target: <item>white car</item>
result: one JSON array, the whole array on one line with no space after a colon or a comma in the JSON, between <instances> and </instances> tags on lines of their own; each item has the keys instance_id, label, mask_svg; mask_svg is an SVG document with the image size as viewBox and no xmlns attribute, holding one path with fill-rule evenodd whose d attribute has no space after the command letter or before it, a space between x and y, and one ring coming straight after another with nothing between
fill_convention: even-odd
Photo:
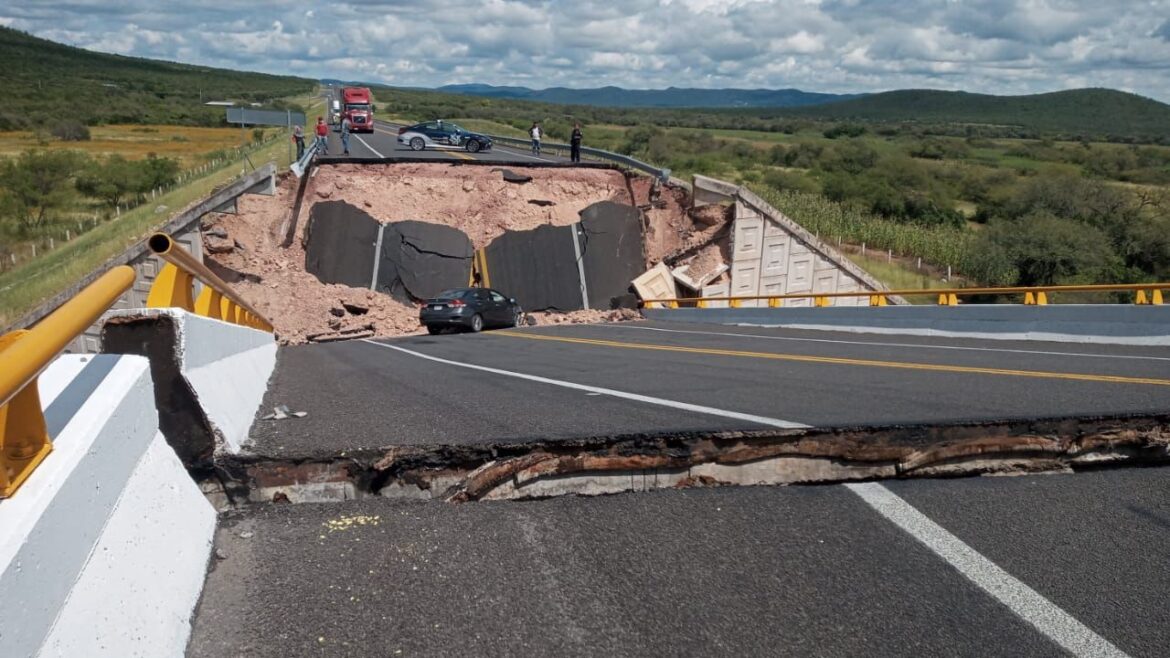
<instances>
[{"instance_id":1,"label":"white car","mask_svg":"<svg viewBox=\"0 0 1170 658\"><path fill-rule=\"evenodd\" d=\"M400 128L398 132L397 141L415 151L421 151L427 148L446 150L465 150L472 153L489 150L492 146L492 140L484 135L468 131L453 123L437 120Z\"/></svg>"}]
</instances>

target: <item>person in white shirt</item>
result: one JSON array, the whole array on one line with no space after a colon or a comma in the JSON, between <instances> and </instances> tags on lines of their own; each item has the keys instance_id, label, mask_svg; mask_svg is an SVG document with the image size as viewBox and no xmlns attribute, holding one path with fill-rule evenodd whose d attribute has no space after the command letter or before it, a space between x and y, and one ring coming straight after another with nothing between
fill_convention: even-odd
<instances>
[{"instance_id":1,"label":"person in white shirt","mask_svg":"<svg viewBox=\"0 0 1170 658\"><path fill-rule=\"evenodd\" d=\"M538 122L534 122L530 130L530 134L532 141L532 153L535 155L540 155L541 151L540 141L543 133Z\"/></svg>"}]
</instances>

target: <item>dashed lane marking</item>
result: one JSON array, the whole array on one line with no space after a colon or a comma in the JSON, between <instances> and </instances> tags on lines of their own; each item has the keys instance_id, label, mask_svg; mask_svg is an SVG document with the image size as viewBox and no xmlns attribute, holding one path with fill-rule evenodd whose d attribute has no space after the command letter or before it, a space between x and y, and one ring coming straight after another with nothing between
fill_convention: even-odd
<instances>
[{"instance_id":1,"label":"dashed lane marking","mask_svg":"<svg viewBox=\"0 0 1170 658\"><path fill-rule=\"evenodd\" d=\"M750 358L770 360L927 371L966 374L973 374L1123 384L1170 386L1170 379L1164 379L1107 375L1020 370L967 366L874 360L750 351L715 349L591 339L573 338L506 331L494 331L493 335L535 340L571 343L607 347Z\"/></svg>"},{"instance_id":2,"label":"dashed lane marking","mask_svg":"<svg viewBox=\"0 0 1170 658\"><path fill-rule=\"evenodd\" d=\"M581 384L463 362L443 359L397 346L365 339L361 341L379 347L396 351L430 361L447 365L516 378L595 394L606 395L623 399L697 413L744 421L764 426L786 429L802 429L810 426L791 421L721 409L612 389Z\"/></svg>"},{"instance_id":3,"label":"dashed lane marking","mask_svg":"<svg viewBox=\"0 0 1170 658\"><path fill-rule=\"evenodd\" d=\"M844 484L878 513L921 543L981 589L1063 648L1076 656L1093 657L1126 657L1125 653L1049 600L978 552L891 491L879 483Z\"/></svg>"}]
</instances>

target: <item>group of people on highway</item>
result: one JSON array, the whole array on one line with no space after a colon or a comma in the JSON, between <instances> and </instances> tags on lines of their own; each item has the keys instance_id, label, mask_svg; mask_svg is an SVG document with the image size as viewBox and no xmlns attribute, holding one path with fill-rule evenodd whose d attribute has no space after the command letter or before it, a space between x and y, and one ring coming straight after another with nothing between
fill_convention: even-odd
<instances>
[{"instance_id":1,"label":"group of people on highway","mask_svg":"<svg viewBox=\"0 0 1170 658\"><path fill-rule=\"evenodd\" d=\"M580 163L580 150L583 137L580 124L575 122L570 139L570 160L575 163ZM532 142L532 154L538 157L541 153L541 140L543 136L543 130L538 122L533 122L532 126L528 132Z\"/></svg>"},{"instance_id":2,"label":"group of people on highway","mask_svg":"<svg viewBox=\"0 0 1170 658\"><path fill-rule=\"evenodd\" d=\"M315 137L312 148L321 154L328 154L328 136L329 128L323 117L319 116L315 127ZM305 134L302 126L298 125L293 128L292 138L296 145L297 151L296 158L299 162L303 157L306 149ZM341 122L340 131L344 155L349 155L349 139L352 132L352 123L348 117L344 117Z\"/></svg>"},{"instance_id":3,"label":"group of people on highway","mask_svg":"<svg viewBox=\"0 0 1170 658\"><path fill-rule=\"evenodd\" d=\"M320 154L328 154L328 133L329 129L323 117L319 116L315 127L315 139L312 147ZM575 122L570 138L570 160L575 163L580 163L580 152L583 135L580 124ZM532 143L532 154L538 157L541 153L541 140L543 136L543 130L538 122L534 122L529 132ZM348 117L343 117L341 122L340 131L344 155L349 155L349 138L352 131L352 125ZM305 152L305 135L302 127L298 125L294 127L292 136L297 148L297 161L301 160Z\"/></svg>"}]
</instances>

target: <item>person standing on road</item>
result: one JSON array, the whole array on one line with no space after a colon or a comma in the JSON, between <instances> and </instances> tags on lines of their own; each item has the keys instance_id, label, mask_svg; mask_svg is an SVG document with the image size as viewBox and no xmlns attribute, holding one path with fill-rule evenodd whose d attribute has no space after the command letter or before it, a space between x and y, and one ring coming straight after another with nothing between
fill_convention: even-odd
<instances>
[{"instance_id":1,"label":"person standing on road","mask_svg":"<svg viewBox=\"0 0 1170 658\"><path fill-rule=\"evenodd\" d=\"M305 142L304 131L301 125L296 125L293 130L292 138L296 145L297 151L296 160L298 161L303 157L305 149Z\"/></svg>"},{"instance_id":2,"label":"person standing on road","mask_svg":"<svg viewBox=\"0 0 1170 658\"><path fill-rule=\"evenodd\" d=\"M570 142L571 150L571 161L574 163L580 163L580 151L582 139L582 131L579 123L575 123L571 136Z\"/></svg>"},{"instance_id":3,"label":"person standing on road","mask_svg":"<svg viewBox=\"0 0 1170 658\"><path fill-rule=\"evenodd\" d=\"M352 129L352 124L348 116L347 116L342 119L340 132L344 155L349 155L349 140Z\"/></svg>"},{"instance_id":4,"label":"person standing on road","mask_svg":"<svg viewBox=\"0 0 1170 658\"><path fill-rule=\"evenodd\" d=\"M316 133L316 141L314 146L320 154L328 154L328 127L324 120L324 118L319 116L315 129Z\"/></svg>"},{"instance_id":5,"label":"person standing on road","mask_svg":"<svg viewBox=\"0 0 1170 658\"><path fill-rule=\"evenodd\" d=\"M541 151L541 147L540 143L542 135L543 134L538 122L534 122L530 131L530 135L532 142L532 153L535 155L540 155Z\"/></svg>"}]
</instances>

